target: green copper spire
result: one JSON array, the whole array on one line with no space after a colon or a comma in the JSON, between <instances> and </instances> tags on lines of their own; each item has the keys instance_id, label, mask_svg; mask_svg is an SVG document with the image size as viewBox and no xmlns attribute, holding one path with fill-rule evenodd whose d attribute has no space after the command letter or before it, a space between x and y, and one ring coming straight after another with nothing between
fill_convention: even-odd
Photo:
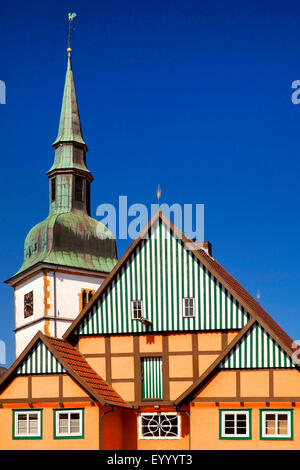
<instances>
[{"instance_id":1,"label":"green copper spire","mask_svg":"<svg viewBox=\"0 0 300 470\"><path fill-rule=\"evenodd\" d=\"M73 267L109 273L117 262L116 242L112 233L101 223L90 216L90 183L94 179L86 165L86 154L87 148L83 139L71 63L71 48L67 48L68 60L58 134L57 138L53 145L55 152L55 157L53 165L47 173L49 180L49 214L47 218L32 228L26 238L24 246L24 261L17 275L40 263Z\"/></svg>"},{"instance_id":2,"label":"green copper spire","mask_svg":"<svg viewBox=\"0 0 300 470\"><path fill-rule=\"evenodd\" d=\"M60 117L59 128L57 137L53 145L55 148L57 144L64 142L71 142L80 144L86 147L85 143L82 136L82 131L77 100L72 69L71 58L71 49L68 47L68 60L62 105Z\"/></svg>"}]
</instances>

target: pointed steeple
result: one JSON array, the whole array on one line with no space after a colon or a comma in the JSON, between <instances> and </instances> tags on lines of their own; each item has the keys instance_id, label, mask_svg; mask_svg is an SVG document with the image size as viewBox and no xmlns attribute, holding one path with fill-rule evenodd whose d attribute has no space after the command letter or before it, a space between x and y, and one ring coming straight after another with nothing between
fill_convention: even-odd
<instances>
[{"instance_id":1,"label":"pointed steeple","mask_svg":"<svg viewBox=\"0 0 300 470\"><path fill-rule=\"evenodd\" d=\"M86 145L83 139L79 112L73 76L71 58L71 49L68 47L68 59L64 90L62 105L57 138L53 144L54 148L60 143L65 142L69 142L76 143L85 147L87 151Z\"/></svg>"},{"instance_id":2,"label":"pointed steeple","mask_svg":"<svg viewBox=\"0 0 300 470\"><path fill-rule=\"evenodd\" d=\"M71 47L67 49L68 55L68 59L61 112L59 126L58 135L53 145L55 152L55 157L53 165L47 173L50 180L50 214L68 212L86 213L90 215L90 184L93 178L86 165L86 157L87 147L83 139L80 120L71 62Z\"/></svg>"}]
</instances>

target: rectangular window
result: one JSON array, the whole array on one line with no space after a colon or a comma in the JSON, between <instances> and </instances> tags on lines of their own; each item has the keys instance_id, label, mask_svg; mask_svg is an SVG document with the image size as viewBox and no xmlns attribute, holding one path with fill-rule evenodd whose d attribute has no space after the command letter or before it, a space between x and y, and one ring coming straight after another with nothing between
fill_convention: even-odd
<instances>
[{"instance_id":1,"label":"rectangular window","mask_svg":"<svg viewBox=\"0 0 300 470\"><path fill-rule=\"evenodd\" d=\"M42 439L42 410L37 410L32 411L24 410L13 410L13 439Z\"/></svg>"},{"instance_id":2,"label":"rectangular window","mask_svg":"<svg viewBox=\"0 0 300 470\"><path fill-rule=\"evenodd\" d=\"M60 409L58 410L54 410L54 438L84 438L84 409Z\"/></svg>"},{"instance_id":3,"label":"rectangular window","mask_svg":"<svg viewBox=\"0 0 300 470\"><path fill-rule=\"evenodd\" d=\"M143 413L139 415L139 439L180 439L180 415L176 413Z\"/></svg>"},{"instance_id":4,"label":"rectangular window","mask_svg":"<svg viewBox=\"0 0 300 470\"><path fill-rule=\"evenodd\" d=\"M30 291L30 292L24 295L24 318L26 318L33 315L33 291Z\"/></svg>"},{"instance_id":5,"label":"rectangular window","mask_svg":"<svg viewBox=\"0 0 300 470\"><path fill-rule=\"evenodd\" d=\"M220 426L219 435L220 439L251 439L251 409L244 410L219 410L220 416Z\"/></svg>"},{"instance_id":6,"label":"rectangular window","mask_svg":"<svg viewBox=\"0 0 300 470\"><path fill-rule=\"evenodd\" d=\"M261 439L270 439L268 440L277 439L289 440L293 439L293 410L280 410L260 410L260 417Z\"/></svg>"},{"instance_id":7,"label":"rectangular window","mask_svg":"<svg viewBox=\"0 0 300 470\"><path fill-rule=\"evenodd\" d=\"M194 299L193 297L189 297L187 298L183 298L183 317L188 317L186 318L194 317Z\"/></svg>"},{"instance_id":8,"label":"rectangular window","mask_svg":"<svg viewBox=\"0 0 300 470\"><path fill-rule=\"evenodd\" d=\"M75 176L75 201L82 202L83 200L83 178L78 176Z\"/></svg>"},{"instance_id":9,"label":"rectangular window","mask_svg":"<svg viewBox=\"0 0 300 470\"><path fill-rule=\"evenodd\" d=\"M51 181L51 202L55 201L56 197L56 178L52 178Z\"/></svg>"},{"instance_id":10,"label":"rectangular window","mask_svg":"<svg viewBox=\"0 0 300 470\"><path fill-rule=\"evenodd\" d=\"M139 319L143 317L143 308L142 301L140 300L133 300L131 303L131 309L132 319L134 320Z\"/></svg>"},{"instance_id":11,"label":"rectangular window","mask_svg":"<svg viewBox=\"0 0 300 470\"><path fill-rule=\"evenodd\" d=\"M163 399L163 386L162 363L162 357L143 357L142 360L142 399Z\"/></svg>"}]
</instances>

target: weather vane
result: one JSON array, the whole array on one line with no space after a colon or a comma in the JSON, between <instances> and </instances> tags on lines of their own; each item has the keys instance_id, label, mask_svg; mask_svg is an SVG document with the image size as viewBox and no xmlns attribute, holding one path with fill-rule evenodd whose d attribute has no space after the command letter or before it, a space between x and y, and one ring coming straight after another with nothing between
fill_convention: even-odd
<instances>
[{"instance_id":1,"label":"weather vane","mask_svg":"<svg viewBox=\"0 0 300 470\"><path fill-rule=\"evenodd\" d=\"M71 35L74 30L72 27L72 23L75 17L77 16L76 13L68 13L69 30L68 35L68 50L66 51L70 52L72 51L71 46Z\"/></svg>"},{"instance_id":2,"label":"weather vane","mask_svg":"<svg viewBox=\"0 0 300 470\"><path fill-rule=\"evenodd\" d=\"M160 203L161 193L161 189L159 183L156 191L156 194L158 202L158 204Z\"/></svg>"}]
</instances>

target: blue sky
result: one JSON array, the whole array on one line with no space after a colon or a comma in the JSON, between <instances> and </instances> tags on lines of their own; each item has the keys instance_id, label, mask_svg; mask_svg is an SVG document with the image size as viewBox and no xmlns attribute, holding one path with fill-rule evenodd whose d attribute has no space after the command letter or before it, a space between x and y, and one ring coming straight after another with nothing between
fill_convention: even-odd
<instances>
[{"instance_id":1,"label":"blue sky","mask_svg":"<svg viewBox=\"0 0 300 470\"><path fill-rule=\"evenodd\" d=\"M51 144L56 139L66 66L67 12L77 12L72 43L72 62L85 140L90 150L86 159L95 179L92 185L92 216L100 203L117 204L119 195L127 195L129 204L140 202L149 205L156 202L155 192L158 182L162 188L162 201L170 204L179 203L205 204L205 238L213 243L213 255L255 297L258 288L261 293L261 304L294 339L300 339L299 293L300 275L299 233L300 107L291 103L292 82L300 78L299 26L300 4L295 0L244 1L138 0L82 1L12 1L1 4L0 33L0 79L5 81L7 89L7 105L0 105L2 229L0 233L1 253L0 277L3 281L13 275L22 263L24 239L29 229L48 215L48 180L45 173L51 166L54 154ZM14 320L13 289L1 283L0 310L0 338L7 343L7 366L14 360ZM129 241L119 241L119 256L127 248Z\"/></svg>"}]
</instances>

